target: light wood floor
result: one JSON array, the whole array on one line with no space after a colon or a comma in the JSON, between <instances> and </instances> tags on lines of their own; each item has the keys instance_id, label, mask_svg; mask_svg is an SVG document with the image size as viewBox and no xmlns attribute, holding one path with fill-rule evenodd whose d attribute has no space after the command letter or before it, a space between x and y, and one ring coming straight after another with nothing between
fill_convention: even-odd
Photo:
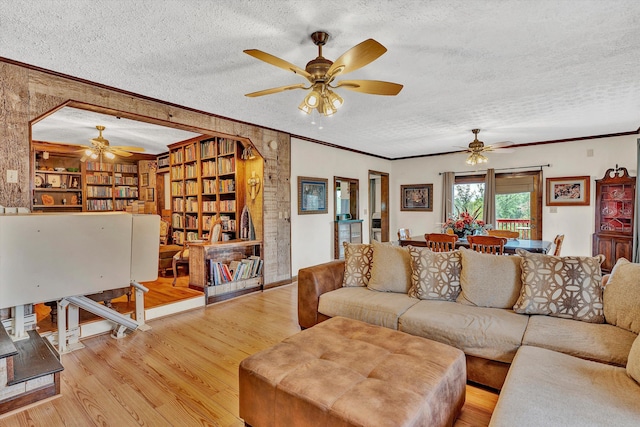
<instances>
[{"instance_id":1,"label":"light wood floor","mask_svg":"<svg viewBox=\"0 0 640 427\"><path fill-rule=\"evenodd\" d=\"M0 419L0 426L118 426L243 426L238 416L238 364L247 356L266 348L299 331L296 312L297 290L296 285L288 285L261 293L252 294L207 307L151 321L152 330L145 332L138 331L121 340L115 340L106 335L83 340L85 348L63 356L62 396ZM456 426L487 426L498 395L468 385L466 403Z\"/></svg>"}]
</instances>

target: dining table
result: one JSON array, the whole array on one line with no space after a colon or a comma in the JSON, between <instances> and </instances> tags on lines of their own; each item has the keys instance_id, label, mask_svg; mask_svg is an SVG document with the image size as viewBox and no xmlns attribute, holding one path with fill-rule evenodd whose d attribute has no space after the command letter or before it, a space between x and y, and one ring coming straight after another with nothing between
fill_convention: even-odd
<instances>
[{"instance_id":1,"label":"dining table","mask_svg":"<svg viewBox=\"0 0 640 427\"><path fill-rule=\"evenodd\" d=\"M536 253L548 253L553 243L549 241L539 240L517 239L508 239L504 247L504 254L515 254L517 249L523 249L529 252ZM427 245L424 236L416 236L409 239L400 239L399 242L400 246L405 246L426 247ZM468 248L469 244L466 238L463 238L456 241L456 248L463 247Z\"/></svg>"}]
</instances>

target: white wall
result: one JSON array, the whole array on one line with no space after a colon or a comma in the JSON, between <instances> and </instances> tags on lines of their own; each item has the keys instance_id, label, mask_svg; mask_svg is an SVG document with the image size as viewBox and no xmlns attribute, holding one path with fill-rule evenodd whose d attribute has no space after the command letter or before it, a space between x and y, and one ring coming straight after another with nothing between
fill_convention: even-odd
<instances>
[{"instance_id":1,"label":"white wall","mask_svg":"<svg viewBox=\"0 0 640 427\"><path fill-rule=\"evenodd\" d=\"M368 171L373 170L390 173L390 236L394 236L397 228L409 228L414 235L440 231L441 201L442 193L440 172L484 169L488 166L498 169L502 168L548 164L552 166L543 169L543 178L591 175L591 206L557 207L557 213L551 213L543 200L543 239L551 241L556 234L564 233L563 255L591 255L591 243L595 219L595 179L601 179L608 168L613 168L617 164L628 169L631 175L636 175L636 135L515 148L513 153L506 154L488 153L489 162L480 168L466 166L464 153L402 160L389 161L292 138L291 158L292 162L291 189L292 202L291 231L292 275L297 275L300 268L333 260L333 228L333 176L339 176L360 179L360 217L363 221L363 241L368 242L369 217L368 206ZM327 178L329 182L328 214L319 215L297 215L297 180L298 176ZM425 213L400 211L400 184L434 183L434 212ZM593 150L593 156L588 156L588 150Z\"/></svg>"},{"instance_id":2,"label":"white wall","mask_svg":"<svg viewBox=\"0 0 640 427\"><path fill-rule=\"evenodd\" d=\"M333 260L334 234L333 230L334 212L334 191L333 182L334 176L359 179L359 219L363 219L363 241L368 242L369 238L369 224L368 189L369 169L381 172L391 172L392 162L376 158L301 140L292 137L291 144L291 198L292 202L291 223L291 255L292 275L298 275L298 269ZM298 193L297 184L298 176L325 178L329 180L328 197L328 214L312 214L298 215Z\"/></svg>"},{"instance_id":3,"label":"white wall","mask_svg":"<svg viewBox=\"0 0 640 427\"><path fill-rule=\"evenodd\" d=\"M471 167L465 164L466 154L454 154L396 161L392 162L390 197L390 231L400 228L410 228L413 235L420 235L426 232L439 232L441 219L442 178L438 172L485 169L489 167L498 168L551 164L551 167L543 168L543 177L582 176L591 175L591 201L590 206L557 207L557 213L551 213L543 198L543 240L552 240L556 234L565 234L562 255L591 255L591 243L595 225L595 179L601 179L608 168L614 168L616 164L627 168L631 175L636 176L636 145L637 135L620 137L607 138L515 148L513 153L506 154L488 153L489 162L479 167ZM400 184L434 183L434 209L433 213L400 212L398 204ZM588 157L588 150L593 150L593 156Z\"/></svg>"}]
</instances>

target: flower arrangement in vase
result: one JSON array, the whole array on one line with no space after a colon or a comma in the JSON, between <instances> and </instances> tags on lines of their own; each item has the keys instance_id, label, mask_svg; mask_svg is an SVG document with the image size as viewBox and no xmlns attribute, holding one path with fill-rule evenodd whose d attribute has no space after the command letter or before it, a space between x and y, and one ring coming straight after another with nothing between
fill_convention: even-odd
<instances>
[{"instance_id":1,"label":"flower arrangement in vase","mask_svg":"<svg viewBox=\"0 0 640 427\"><path fill-rule=\"evenodd\" d=\"M443 224L443 230L445 233L449 229L460 238L464 238L469 235L479 234L484 232L487 226L483 220L477 219L479 213L479 209L472 214L466 210L460 211L457 215L453 215Z\"/></svg>"}]
</instances>

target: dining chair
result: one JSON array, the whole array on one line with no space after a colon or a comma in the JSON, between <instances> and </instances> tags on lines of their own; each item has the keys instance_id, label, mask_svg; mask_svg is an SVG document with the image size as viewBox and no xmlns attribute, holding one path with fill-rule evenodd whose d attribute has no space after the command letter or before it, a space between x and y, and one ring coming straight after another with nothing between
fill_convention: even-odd
<instances>
[{"instance_id":1,"label":"dining chair","mask_svg":"<svg viewBox=\"0 0 640 427\"><path fill-rule=\"evenodd\" d=\"M178 265L185 264L189 263L189 242L185 242L182 250L174 255L172 263L174 279L171 286L175 286L177 278L177 269ZM218 219L212 222L212 225L209 234L209 238L206 242L210 244L220 242L222 237L222 221ZM203 243L201 241L197 243Z\"/></svg>"},{"instance_id":2,"label":"dining chair","mask_svg":"<svg viewBox=\"0 0 640 427\"><path fill-rule=\"evenodd\" d=\"M509 239L515 239L519 238L519 233L520 232L516 231L497 229L493 229L491 230L487 230L487 234L490 236L499 237L503 237Z\"/></svg>"},{"instance_id":3,"label":"dining chair","mask_svg":"<svg viewBox=\"0 0 640 427\"><path fill-rule=\"evenodd\" d=\"M561 252L561 250L564 238L564 234L558 234L554 239L553 244L554 242L554 250L552 255L555 256L560 256Z\"/></svg>"},{"instance_id":4,"label":"dining chair","mask_svg":"<svg viewBox=\"0 0 640 427\"><path fill-rule=\"evenodd\" d=\"M455 248L455 244L458 239L458 236L449 234L437 233L428 233L424 235L427 246L429 249L435 252L444 252L453 251Z\"/></svg>"},{"instance_id":5,"label":"dining chair","mask_svg":"<svg viewBox=\"0 0 640 427\"><path fill-rule=\"evenodd\" d=\"M406 240L411 239L411 236L410 229L406 228L400 228L398 231L398 239L401 240Z\"/></svg>"},{"instance_id":6,"label":"dining chair","mask_svg":"<svg viewBox=\"0 0 640 427\"><path fill-rule=\"evenodd\" d=\"M503 255L504 253L504 246L507 242L507 238L492 236L468 236L467 240L469 243L471 249L475 251L488 254Z\"/></svg>"}]
</instances>

